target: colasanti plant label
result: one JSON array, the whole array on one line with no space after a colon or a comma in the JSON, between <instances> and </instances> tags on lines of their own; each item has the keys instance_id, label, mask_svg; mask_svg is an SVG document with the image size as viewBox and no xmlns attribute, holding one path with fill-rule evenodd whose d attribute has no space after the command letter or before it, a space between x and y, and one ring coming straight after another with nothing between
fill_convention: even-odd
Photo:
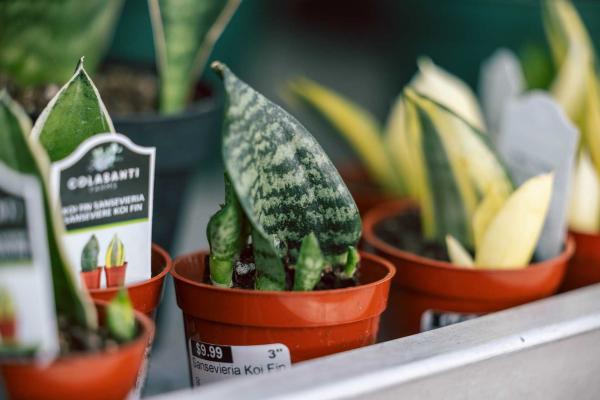
<instances>
[{"instance_id":1,"label":"colasanti plant label","mask_svg":"<svg viewBox=\"0 0 600 400\"><path fill-rule=\"evenodd\" d=\"M151 275L151 245L155 149L137 146L121 134L107 133L94 136L82 142L70 156L52 164L51 183L53 201L59 202L65 226L65 246L82 284L91 289L120 286L149 279Z\"/></svg>"},{"instance_id":2,"label":"colasanti plant label","mask_svg":"<svg viewBox=\"0 0 600 400\"><path fill-rule=\"evenodd\" d=\"M49 252L47 246L43 190L39 181L36 177L16 172L0 161L0 358L28 355L35 355L43 359L51 359L59 350Z\"/></svg>"},{"instance_id":3,"label":"colasanti plant label","mask_svg":"<svg viewBox=\"0 0 600 400\"><path fill-rule=\"evenodd\" d=\"M284 344L278 343L261 345L241 346L230 346L213 344L190 339L188 353L190 360L193 386L198 386L239 376L254 376L267 374L287 369L291 366L290 350Z\"/></svg>"}]
</instances>

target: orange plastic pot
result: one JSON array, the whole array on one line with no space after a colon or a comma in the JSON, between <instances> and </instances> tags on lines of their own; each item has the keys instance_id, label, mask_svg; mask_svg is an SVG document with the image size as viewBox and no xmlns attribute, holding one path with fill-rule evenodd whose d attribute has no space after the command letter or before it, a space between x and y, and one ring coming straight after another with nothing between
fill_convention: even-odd
<instances>
[{"instance_id":1,"label":"orange plastic pot","mask_svg":"<svg viewBox=\"0 0 600 400\"><path fill-rule=\"evenodd\" d=\"M382 321L383 336L388 339L404 336L467 319L483 314L501 310L546 297L555 293L560 285L575 247L573 239L568 237L564 251L557 257L517 270L487 269L468 269L455 266L450 263L426 258L401 250L379 238L375 229L381 221L400 215L416 206L410 201L398 201L383 204L371 210L363 220L363 235L364 245L393 263L397 271L390 294L390 306Z\"/></svg>"},{"instance_id":2,"label":"orange plastic pot","mask_svg":"<svg viewBox=\"0 0 600 400\"><path fill-rule=\"evenodd\" d=\"M177 302L183 313L186 339L222 345L235 346L261 345L279 343L285 345L289 350L292 363L373 344L377 338L380 316L386 307L391 279L395 272L390 263L374 255L361 253L361 285L349 288L307 292L279 291L262 291L222 288L202 283L208 252L199 252L175 259L173 271Z\"/></svg>"},{"instance_id":3,"label":"orange plastic pot","mask_svg":"<svg viewBox=\"0 0 600 400\"><path fill-rule=\"evenodd\" d=\"M350 164L345 164L340 169L340 174L352 195L361 215L365 215L369 210L378 205L389 201L394 197L384 192L379 185L372 181L366 170L361 166Z\"/></svg>"},{"instance_id":4,"label":"orange plastic pot","mask_svg":"<svg viewBox=\"0 0 600 400\"><path fill-rule=\"evenodd\" d=\"M574 239L576 247L575 252L569 263L566 274L561 287L561 291L566 291L575 289L600 282L600 234L590 234L581 232L571 231L570 234Z\"/></svg>"},{"instance_id":5,"label":"orange plastic pot","mask_svg":"<svg viewBox=\"0 0 600 400\"><path fill-rule=\"evenodd\" d=\"M121 400L126 398L134 386L144 355L145 349L154 330L154 323L142 313L136 311L136 317L140 331L138 337L132 342L122 345L115 349L109 349L101 352L74 354L62 357L45 366L29 362L25 363L13 362L0 364L0 369L9 398L16 400L56 399L65 400L77 400L81 399L92 400ZM107 303L103 302L95 302L103 324L103 310Z\"/></svg>"},{"instance_id":6,"label":"orange plastic pot","mask_svg":"<svg viewBox=\"0 0 600 400\"><path fill-rule=\"evenodd\" d=\"M106 267L104 268L106 280L106 284L107 288L119 288L124 285L125 281L127 262L120 266Z\"/></svg>"},{"instance_id":7,"label":"orange plastic pot","mask_svg":"<svg viewBox=\"0 0 600 400\"><path fill-rule=\"evenodd\" d=\"M16 334L16 320L14 317L10 317L4 319L0 321L0 343L5 342L5 343L14 341Z\"/></svg>"},{"instance_id":8,"label":"orange plastic pot","mask_svg":"<svg viewBox=\"0 0 600 400\"><path fill-rule=\"evenodd\" d=\"M145 281L129 285L127 287L130 298L135 309L144 313L149 316L152 316L160 301L165 277L166 277L172 266L172 260L166 251L154 243L152 249L152 278ZM89 290L91 297L96 300L110 301L119 292L119 287L108 287L108 288Z\"/></svg>"},{"instance_id":9,"label":"orange plastic pot","mask_svg":"<svg viewBox=\"0 0 600 400\"><path fill-rule=\"evenodd\" d=\"M80 277L83 284L87 289L98 289L100 286L100 282L102 267L98 267L92 271L85 271L87 272L81 271L80 273Z\"/></svg>"}]
</instances>

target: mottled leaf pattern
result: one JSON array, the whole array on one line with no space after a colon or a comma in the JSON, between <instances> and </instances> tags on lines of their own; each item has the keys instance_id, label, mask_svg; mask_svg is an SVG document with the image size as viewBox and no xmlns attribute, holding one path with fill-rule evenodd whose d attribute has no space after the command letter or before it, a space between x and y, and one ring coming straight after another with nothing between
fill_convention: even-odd
<instances>
[{"instance_id":1,"label":"mottled leaf pattern","mask_svg":"<svg viewBox=\"0 0 600 400\"><path fill-rule=\"evenodd\" d=\"M126 288L121 288L115 298L108 304L106 317L108 330L111 336L121 342L127 342L133 339L137 332L137 328L135 318L135 313Z\"/></svg>"},{"instance_id":2,"label":"mottled leaf pattern","mask_svg":"<svg viewBox=\"0 0 600 400\"><path fill-rule=\"evenodd\" d=\"M266 237L256 229L252 229L252 235L253 251L257 274L255 287L259 290L285 290L286 286L286 275L282 259L282 255L277 251L275 246L276 242L270 238Z\"/></svg>"},{"instance_id":3,"label":"mottled leaf pattern","mask_svg":"<svg viewBox=\"0 0 600 400\"><path fill-rule=\"evenodd\" d=\"M232 277L235 258L240 252L245 243L244 230L244 215L230 182L226 175L225 180L225 203L218 212L211 217L207 227L207 236L210 247L210 260L209 258L211 280L214 285L226 287L232 287Z\"/></svg>"},{"instance_id":4,"label":"mottled leaf pattern","mask_svg":"<svg viewBox=\"0 0 600 400\"><path fill-rule=\"evenodd\" d=\"M320 281L322 272L326 265L326 262L321 252L317 238L312 232L304 238L301 245L298 259L296 265L294 279L294 291L309 291L313 290L316 284Z\"/></svg>"},{"instance_id":5,"label":"mottled leaf pattern","mask_svg":"<svg viewBox=\"0 0 600 400\"><path fill-rule=\"evenodd\" d=\"M105 260L105 267L108 268L116 267L124 265L125 261L125 251L124 246L122 242L115 233L107 249Z\"/></svg>"},{"instance_id":6,"label":"mottled leaf pattern","mask_svg":"<svg viewBox=\"0 0 600 400\"><path fill-rule=\"evenodd\" d=\"M95 86L83 67L83 58L78 64L74 75L61 89L46 107L36 121L31 134L34 140L38 140L46 150L52 162L60 160L71 154L82 142L98 133L114 132L113 124Z\"/></svg>"},{"instance_id":7,"label":"mottled leaf pattern","mask_svg":"<svg viewBox=\"0 0 600 400\"><path fill-rule=\"evenodd\" d=\"M92 235L84 247L81 257L81 270L84 272L90 272L95 270L98 266L99 244L97 237L94 235Z\"/></svg>"},{"instance_id":8,"label":"mottled leaf pattern","mask_svg":"<svg viewBox=\"0 0 600 400\"><path fill-rule=\"evenodd\" d=\"M227 96L223 138L223 157L227 171L243 209L254 229L269 243L276 239L287 245L293 262L302 241L310 232L315 232L324 256L345 253L348 247L356 245L361 233L361 222L355 203L337 171L321 147L305 128L293 117L240 80L224 64L214 63L213 67L223 78Z\"/></svg>"},{"instance_id":9,"label":"mottled leaf pattern","mask_svg":"<svg viewBox=\"0 0 600 400\"><path fill-rule=\"evenodd\" d=\"M153 24L154 38L161 81L160 107L162 112L169 113L179 112L184 109L194 84L199 77L214 45L231 17L239 5L240 0L148 0Z\"/></svg>"},{"instance_id":10,"label":"mottled leaf pattern","mask_svg":"<svg viewBox=\"0 0 600 400\"><path fill-rule=\"evenodd\" d=\"M88 69L93 73L101 60L110 41L124 0L54 0L50 1L28 0L1 0L0 5L0 64L0 69L21 85L26 86L65 82L72 74L73 62L83 56L86 56Z\"/></svg>"},{"instance_id":11,"label":"mottled leaf pattern","mask_svg":"<svg viewBox=\"0 0 600 400\"><path fill-rule=\"evenodd\" d=\"M0 161L18 172L36 176L44 187L46 222L47 233L57 314L74 325L90 328L96 327L95 309L87 297L78 288L66 255L58 238L62 237L64 227L58 209L52 207L49 199L47 182L49 165L47 158L43 149L35 142L28 140L28 130L31 125L22 109L10 99L6 91L1 91L0 96Z\"/></svg>"}]
</instances>

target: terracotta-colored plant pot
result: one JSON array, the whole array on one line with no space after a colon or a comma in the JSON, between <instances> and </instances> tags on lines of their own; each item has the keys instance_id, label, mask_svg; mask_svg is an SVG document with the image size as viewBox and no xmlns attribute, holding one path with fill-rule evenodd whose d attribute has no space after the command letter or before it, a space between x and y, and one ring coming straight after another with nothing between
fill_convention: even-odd
<instances>
[{"instance_id":1,"label":"terracotta-colored plant pot","mask_svg":"<svg viewBox=\"0 0 600 400\"><path fill-rule=\"evenodd\" d=\"M203 251L181 257L175 260L172 272L174 280L178 305L182 309L187 343L191 340L230 346L243 346L273 344L277 343L285 345L289 350L292 363L360 347L374 343L377 336L380 316L386 307L390 283L395 271L390 263L374 255L362 253L361 278L362 284L352 288L306 292L280 291L262 291L222 288L202 283L207 253Z\"/></svg>"},{"instance_id":2,"label":"terracotta-colored plant pot","mask_svg":"<svg viewBox=\"0 0 600 400\"><path fill-rule=\"evenodd\" d=\"M575 252L569 263L565 277L561 286L561 291L567 291L594 284L600 282L600 234L594 234L572 231L570 233L574 239L576 247Z\"/></svg>"},{"instance_id":3,"label":"terracotta-colored plant pot","mask_svg":"<svg viewBox=\"0 0 600 400\"><path fill-rule=\"evenodd\" d=\"M363 220L363 235L364 245L393 263L397 270L390 294L390 306L382 319L382 332L386 339L401 337L466 319L526 303L552 295L556 292L566 271L567 263L573 254L575 247L573 239L568 237L563 252L557 257L516 270L488 269L471 269L458 267L446 262L425 258L409 252L403 251L379 238L375 229L380 222L415 208L415 204L408 201L398 201L383 204L371 210Z\"/></svg>"},{"instance_id":4,"label":"terracotta-colored plant pot","mask_svg":"<svg viewBox=\"0 0 600 400\"><path fill-rule=\"evenodd\" d=\"M384 192L379 185L372 180L367 172L362 166L354 164L345 164L340 167L339 171L351 194L360 212L363 216L372 208L382 203L392 200L393 196Z\"/></svg>"},{"instance_id":5,"label":"terracotta-colored plant pot","mask_svg":"<svg viewBox=\"0 0 600 400\"><path fill-rule=\"evenodd\" d=\"M11 342L15 340L16 336L16 319L13 317L7 318L0 321L0 342Z\"/></svg>"},{"instance_id":6,"label":"terracotta-colored plant pot","mask_svg":"<svg viewBox=\"0 0 600 400\"><path fill-rule=\"evenodd\" d=\"M164 281L172 266L172 260L166 251L154 243L152 249L152 278L148 280L126 286L133 305L135 309L144 313L149 316L152 316L160 301L162 293ZM110 301L118 293L120 286L101 289L90 290L89 292L92 298L96 300Z\"/></svg>"},{"instance_id":7,"label":"terracotta-colored plant pot","mask_svg":"<svg viewBox=\"0 0 600 400\"><path fill-rule=\"evenodd\" d=\"M122 287L125 283L126 270L128 262L125 262L123 265L119 266L108 267L104 267L107 288L118 288Z\"/></svg>"},{"instance_id":8,"label":"terracotta-colored plant pot","mask_svg":"<svg viewBox=\"0 0 600 400\"><path fill-rule=\"evenodd\" d=\"M80 271L80 277L83 284L87 289L98 289L100 286L100 282L102 267L98 267L92 271Z\"/></svg>"},{"instance_id":9,"label":"terracotta-colored plant pot","mask_svg":"<svg viewBox=\"0 0 600 400\"><path fill-rule=\"evenodd\" d=\"M122 345L117 348L95 353L77 353L56 359L48 365L41 365L30 362L20 362L14 361L0 363L0 370L9 398L16 400L56 399L67 400L77 400L81 399L92 400L121 400L125 398L134 386L143 358L145 349L154 330L154 323L142 313L136 311L136 317L140 331L137 338L132 342ZM103 302L95 302L103 324L103 310L107 303Z\"/></svg>"}]
</instances>

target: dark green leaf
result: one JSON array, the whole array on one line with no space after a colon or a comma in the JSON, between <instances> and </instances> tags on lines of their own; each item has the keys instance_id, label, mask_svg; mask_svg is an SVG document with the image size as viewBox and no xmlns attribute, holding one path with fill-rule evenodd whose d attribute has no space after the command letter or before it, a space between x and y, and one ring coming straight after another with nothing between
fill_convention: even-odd
<instances>
[{"instance_id":1,"label":"dark green leaf","mask_svg":"<svg viewBox=\"0 0 600 400\"><path fill-rule=\"evenodd\" d=\"M109 43L124 0L53 0L49 1L31 0L1 0L0 6L0 69L22 86L28 86L63 82L71 76L73 62L83 56L87 58L88 69L93 72L101 60Z\"/></svg>"},{"instance_id":2,"label":"dark green leaf","mask_svg":"<svg viewBox=\"0 0 600 400\"><path fill-rule=\"evenodd\" d=\"M256 271L256 289L261 290L286 290L286 275L284 265L281 258L283 255L276 251L277 244L253 228L252 233L253 251L255 259Z\"/></svg>"},{"instance_id":3,"label":"dark green leaf","mask_svg":"<svg viewBox=\"0 0 600 400\"><path fill-rule=\"evenodd\" d=\"M224 64L216 63L212 66L223 78L227 96L223 136L223 157L226 169L241 205L251 225L266 243L282 242L288 250L293 264L303 238L314 231L324 256L342 254L357 243L361 233L361 222L357 208L347 188L333 165L321 147L305 128L293 117L240 80Z\"/></svg>"},{"instance_id":4,"label":"dark green leaf","mask_svg":"<svg viewBox=\"0 0 600 400\"><path fill-rule=\"evenodd\" d=\"M31 135L35 140L39 140L47 152L52 162L60 160L71 154L82 142L98 133L114 132L114 128L110 118L95 86L83 67L83 59L81 59L72 78L64 85L56 96L51 100L34 125Z\"/></svg>"},{"instance_id":5,"label":"dark green leaf","mask_svg":"<svg viewBox=\"0 0 600 400\"><path fill-rule=\"evenodd\" d=\"M326 262L321 252L317 238L314 233L311 233L305 237L301 245L298 260L296 264L294 279L294 291L309 291L313 290L316 284L320 281L322 272L326 265Z\"/></svg>"},{"instance_id":6,"label":"dark green leaf","mask_svg":"<svg viewBox=\"0 0 600 400\"><path fill-rule=\"evenodd\" d=\"M81 271L86 272L94 271L98 266L99 244L97 237L94 235L92 235L84 247L81 256Z\"/></svg>"}]
</instances>

